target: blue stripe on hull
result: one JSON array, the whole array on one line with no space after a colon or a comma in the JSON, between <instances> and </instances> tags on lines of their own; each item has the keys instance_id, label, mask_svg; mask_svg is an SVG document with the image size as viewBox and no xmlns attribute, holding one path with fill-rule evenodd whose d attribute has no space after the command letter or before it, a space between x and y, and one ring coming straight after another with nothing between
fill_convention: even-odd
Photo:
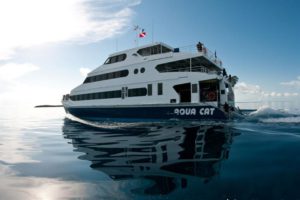
<instances>
[{"instance_id":1,"label":"blue stripe on hull","mask_svg":"<svg viewBox=\"0 0 300 200\"><path fill-rule=\"evenodd\" d=\"M124 118L147 119L180 119L203 120L224 120L228 117L220 109L210 106L182 106L170 106L148 107L104 107L82 108L84 107L78 108L65 108L67 112L81 119L94 120L108 118Z\"/></svg>"}]
</instances>

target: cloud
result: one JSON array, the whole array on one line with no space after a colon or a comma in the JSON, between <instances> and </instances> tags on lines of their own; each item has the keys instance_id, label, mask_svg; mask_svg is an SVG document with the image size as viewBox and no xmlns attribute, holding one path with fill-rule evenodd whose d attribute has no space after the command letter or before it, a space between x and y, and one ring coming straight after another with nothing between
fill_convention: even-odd
<instances>
[{"instance_id":1,"label":"cloud","mask_svg":"<svg viewBox=\"0 0 300 200\"><path fill-rule=\"evenodd\" d=\"M91 72L91 69L87 68L80 68L80 70L79 70L81 75L84 77L86 77L89 72Z\"/></svg>"},{"instance_id":2,"label":"cloud","mask_svg":"<svg viewBox=\"0 0 300 200\"><path fill-rule=\"evenodd\" d=\"M300 76L298 76L296 80L294 80L286 82L282 82L279 84L286 86L290 86L298 88L300 88Z\"/></svg>"},{"instance_id":3,"label":"cloud","mask_svg":"<svg viewBox=\"0 0 300 200\"><path fill-rule=\"evenodd\" d=\"M295 92L284 92L284 93L272 91L273 92L266 91L262 89L259 85L249 84L244 82L240 82L239 84L238 82L234 89L235 90L235 94L237 101L260 101L264 99L265 98L276 98L281 97L290 98L295 97L300 95L299 93Z\"/></svg>"},{"instance_id":4,"label":"cloud","mask_svg":"<svg viewBox=\"0 0 300 200\"><path fill-rule=\"evenodd\" d=\"M258 85L256 85L248 84L244 82L239 82L241 83L237 83L237 85L235 87L235 91L242 94L262 94L262 90L260 86Z\"/></svg>"},{"instance_id":5,"label":"cloud","mask_svg":"<svg viewBox=\"0 0 300 200\"><path fill-rule=\"evenodd\" d=\"M59 102L61 94L63 94L62 89L45 88L44 86L35 85L28 85L27 81L21 80L21 78L30 74L40 69L41 68L37 66L29 63L9 63L0 65L0 105L16 105L22 103L22 104L35 105L39 103L48 102Z\"/></svg>"},{"instance_id":6,"label":"cloud","mask_svg":"<svg viewBox=\"0 0 300 200\"><path fill-rule=\"evenodd\" d=\"M235 94L235 98L237 102L241 102L246 101L246 102L251 101L260 101L263 97L263 91L259 85L250 84L243 82L238 82L234 88Z\"/></svg>"},{"instance_id":7,"label":"cloud","mask_svg":"<svg viewBox=\"0 0 300 200\"><path fill-rule=\"evenodd\" d=\"M0 37L0 60L10 59L18 49L27 48L37 45L41 45L49 43L70 41L74 42L85 43L99 41L121 33L125 31L134 13L132 7L139 4L141 0L103 0L99 1L89 0L27 0L25 1L13 0L7 1L0 1L0 22L1 26Z\"/></svg>"},{"instance_id":8,"label":"cloud","mask_svg":"<svg viewBox=\"0 0 300 200\"><path fill-rule=\"evenodd\" d=\"M10 82L15 80L25 75L34 71L39 70L39 67L35 65L28 63L19 64L15 63L7 63L3 65L0 65L0 81L8 81Z\"/></svg>"}]
</instances>

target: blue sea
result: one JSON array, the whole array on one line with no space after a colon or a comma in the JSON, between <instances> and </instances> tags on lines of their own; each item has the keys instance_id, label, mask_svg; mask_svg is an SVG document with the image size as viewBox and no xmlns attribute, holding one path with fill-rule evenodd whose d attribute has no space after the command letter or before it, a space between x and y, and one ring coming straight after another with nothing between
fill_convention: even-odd
<instances>
[{"instance_id":1,"label":"blue sea","mask_svg":"<svg viewBox=\"0 0 300 200\"><path fill-rule=\"evenodd\" d=\"M0 117L0 200L52 200L65 199L146 200L198 199L203 200L219 199L230 200L249 199L258 200L262 199L295 200L300 199L300 116L298 110L282 110L263 107L255 112L250 113L247 117L226 122L196 122L178 121L146 122L114 122L106 121L94 123L84 121L65 115L63 108L29 108L24 110L13 108L2 109Z\"/></svg>"}]
</instances>

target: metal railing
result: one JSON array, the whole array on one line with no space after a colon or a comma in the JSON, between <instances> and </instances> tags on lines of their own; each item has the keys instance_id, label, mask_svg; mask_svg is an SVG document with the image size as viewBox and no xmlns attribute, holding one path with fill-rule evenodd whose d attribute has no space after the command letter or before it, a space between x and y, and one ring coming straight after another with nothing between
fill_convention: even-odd
<instances>
[{"instance_id":1,"label":"metal railing","mask_svg":"<svg viewBox=\"0 0 300 200\"><path fill-rule=\"evenodd\" d=\"M165 67L164 69L160 69L159 72L165 73L166 72L198 72L212 74L217 74L218 72L214 70L211 70L204 66L186 66L182 67L178 67L174 68L169 67L171 68Z\"/></svg>"},{"instance_id":2,"label":"metal railing","mask_svg":"<svg viewBox=\"0 0 300 200\"><path fill-rule=\"evenodd\" d=\"M189 46L184 46L177 48L181 51L184 52L197 53L201 53L205 56L211 61L217 65L220 66L222 66L222 61L218 58L217 57L216 52L213 52L206 47L207 46L202 45L201 51L197 49L197 45L187 45Z\"/></svg>"}]
</instances>

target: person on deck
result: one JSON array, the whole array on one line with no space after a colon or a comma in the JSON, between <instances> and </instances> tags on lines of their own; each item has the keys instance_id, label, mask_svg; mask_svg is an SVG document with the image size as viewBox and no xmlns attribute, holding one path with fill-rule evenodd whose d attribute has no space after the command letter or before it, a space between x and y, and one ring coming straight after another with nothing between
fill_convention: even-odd
<instances>
[{"instance_id":1,"label":"person on deck","mask_svg":"<svg viewBox=\"0 0 300 200\"><path fill-rule=\"evenodd\" d=\"M229 106L227 102L225 102L224 107L223 105L224 111L228 113L229 111Z\"/></svg>"},{"instance_id":2,"label":"person on deck","mask_svg":"<svg viewBox=\"0 0 300 200\"><path fill-rule=\"evenodd\" d=\"M200 42L198 42L197 47L198 52L202 52L203 50L203 44Z\"/></svg>"}]
</instances>

